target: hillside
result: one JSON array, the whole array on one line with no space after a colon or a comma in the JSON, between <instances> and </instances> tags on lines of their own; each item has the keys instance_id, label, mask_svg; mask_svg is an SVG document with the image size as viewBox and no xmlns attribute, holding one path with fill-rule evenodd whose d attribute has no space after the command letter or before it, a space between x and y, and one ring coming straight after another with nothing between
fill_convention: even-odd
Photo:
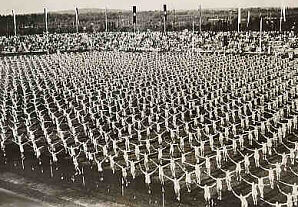
<instances>
[{"instance_id":1,"label":"hillside","mask_svg":"<svg viewBox=\"0 0 298 207\"><path fill-rule=\"evenodd\" d=\"M241 10L242 14L242 21L241 30L259 30L260 15L264 20L263 30L279 30L280 8L247 8ZM228 9L202 9L202 29L207 30L220 31L237 30L237 21L238 9L226 8ZM194 30L199 31L199 20L200 12L197 10L169 10L168 14L167 29L171 31L180 31L184 29ZM106 24L105 19L105 9L98 9L79 9L79 30L87 32L100 32L105 31ZM50 12L48 15L48 28L51 33L75 32L75 14L74 10L69 10L65 11ZM17 15L17 34L28 34L43 33L45 28L44 23L44 14L28 14L24 15ZM132 31L132 12L128 10L117 10L107 9L108 25L108 31ZM156 31L161 31L163 27L163 11L139 11L137 14L137 30L144 31L148 29ZM286 14L287 22L283 23L283 30L296 30L296 26L298 22L298 8L288 8ZM13 35L13 21L12 16L0 16L0 35ZM250 23L247 28L247 23L248 9L250 12Z\"/></svg>"}]
</instances>

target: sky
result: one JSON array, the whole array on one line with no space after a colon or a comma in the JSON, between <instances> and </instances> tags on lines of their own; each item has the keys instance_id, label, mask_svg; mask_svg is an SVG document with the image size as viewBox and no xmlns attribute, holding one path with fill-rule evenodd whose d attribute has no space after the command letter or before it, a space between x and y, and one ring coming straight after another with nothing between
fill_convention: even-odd
<instances>
[{"instance_id":1,"label":"sky","mask_svg":"<svg viewBox=\"0 0 298 207\"><path fill-rule=\"evenodd\" d=\"M81 8L96 8L121 9L130 10L133 5L137 5L137 10L158 10L162 9L162 4L167 4L168 10L174 9L178 10L179 9L185 10L190 9L197 9L201 3L202 8L224 8L243 7L241 8L250 7L278 7L283 4L289 7L298 7L298 0L0 0L0 14L2 15L11 14L12 9L14 9L16 14L17 13L21 14L26 13L42 13L44 6L50 11L66 10L70 10L76 7Z\"/></svg>"}]
</instances>

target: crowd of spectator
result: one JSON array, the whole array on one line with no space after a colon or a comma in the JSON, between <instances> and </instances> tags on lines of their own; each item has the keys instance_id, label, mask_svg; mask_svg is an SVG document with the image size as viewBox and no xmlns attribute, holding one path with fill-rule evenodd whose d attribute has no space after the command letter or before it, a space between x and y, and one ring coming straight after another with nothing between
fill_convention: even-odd
<instances>
[{"instance_id":1,"label":"crowd of spectator","mask_svg":"<svg viewBox=\"0 0 298 207\"><path fill-rule=\"evenodd\" d=\"M186 30L179 32L169 32L165 33L148 31L135 33L127 32L94 33L90 34L83 33L47 34L41 34L22 36L0 37L0 53L7 53L42 52L57 52L94 50L117 51L183 51L188 50L213 51L224 51L230 53L242 53L261 52L273 54L274 53L282 53L289 49L297 47L298 43L297 36L292 32L239 32L191 32Z\"/></svg>"}]
</instances>

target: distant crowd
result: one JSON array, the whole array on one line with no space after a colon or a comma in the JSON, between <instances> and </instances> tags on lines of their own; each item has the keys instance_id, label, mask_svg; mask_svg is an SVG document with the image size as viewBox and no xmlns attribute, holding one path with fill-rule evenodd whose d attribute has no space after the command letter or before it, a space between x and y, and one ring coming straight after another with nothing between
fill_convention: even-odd
<instances>
[{"instance_id":1,"label":"distant crowd","mask_svg":"<svg viewBox=\"0 0 298 207\"><path fill-rule=\"evenodd\" d=\"M159 32L149 32L130 33L128 32L98 33L88 34L84 33L72 34L45 34L22 36L0 37L0 53L14 53L37 52L46 52L53 53L57 52L78 51L94 50L105 51L183 51L191 50L204 51L209 51L213 52L218 51L230 53L249 53L260 52L272 54L281 54L290 49L297 48L298 42L297 36L291 32L263 32L260 37L260 32L204 32L200 33L187 31L177 32L169 32L166 34Z\"/></svg>"}]
</instances>

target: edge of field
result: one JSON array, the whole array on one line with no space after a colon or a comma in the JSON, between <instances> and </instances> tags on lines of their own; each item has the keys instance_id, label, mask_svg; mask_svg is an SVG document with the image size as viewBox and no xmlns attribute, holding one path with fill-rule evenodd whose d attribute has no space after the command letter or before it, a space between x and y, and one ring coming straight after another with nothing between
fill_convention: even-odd
<instances>
[{"instance_id":1,"label":"edge of field","mask_svg":"<svg viewBox=\"0 0 298 207\"><path fill-rule=\"evenodd\" d=\"M48 185L44 183L39 183L35 182L31 179L29 179L20 176L14 173L8 172L0 172L0 190L8 192L19 197L23 198L39 203L44 207L77 207L128 207L127 205L115 203L113 202L100 200L94 201L89 201L83 198L75 198L67 195L72 189L62 189L57 186ZM109 198L105 196L107 200Z\"/></svg>"}]
</instances>

